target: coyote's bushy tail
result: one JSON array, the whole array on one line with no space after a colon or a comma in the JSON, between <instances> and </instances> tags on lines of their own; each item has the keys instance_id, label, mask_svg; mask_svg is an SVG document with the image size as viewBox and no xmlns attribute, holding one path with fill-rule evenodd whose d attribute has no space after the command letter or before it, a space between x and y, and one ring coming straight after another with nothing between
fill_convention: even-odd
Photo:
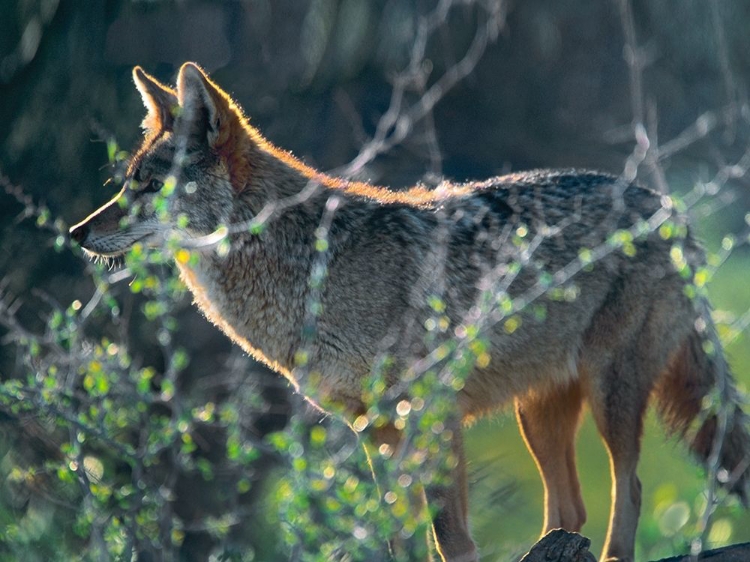
<instances>
[{"instance_id":1,"label":"coyote's bushy tail","mask_svg":"<svg viewBox=\"0 0 750 562\"><path fill-rule=\"evenodd\" d=\"M747 508L750 491L750 444L749 419L742 410L740 396L737 391L706 307L701 322L706 324L704 330L693 329L661 378L656 389L657 404L661 417L671 431L680 435L688 441L691 450L708 470L713 467L720 484L739 497Z\"/></svg>"}]
</instances>

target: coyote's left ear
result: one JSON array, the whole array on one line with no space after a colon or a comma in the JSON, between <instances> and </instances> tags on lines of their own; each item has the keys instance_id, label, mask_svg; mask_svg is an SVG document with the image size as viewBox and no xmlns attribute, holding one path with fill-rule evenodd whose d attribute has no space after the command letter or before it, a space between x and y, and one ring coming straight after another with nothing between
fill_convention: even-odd
<instances>
[{"instance_id":1,"label":"coyote's left ear","mask_svg":"<svg viewBox=\"0 0 750 562\"><path fill-rule=\"evenodd\" d=\"M223 144L227 141L234 123L239 122L241 118L239 110L228 95L212 82L202 70L195 63L186 63L180 68L177 84L179 102L182 109L180 119L185 125L185 130L194 140L207 141L210 146L215 147Z\"/></svg>"},{"instance_id":2,"label":"coyote's left ear","mask_svg":"<svg viewBox=\"0 0 750 562\"><path fill-rule=\"evenodd\" d=\"M145 129L152 131L157 131L163 128L168 130L172 129L174 122L174 114L178 106L178 99L175 91L161 83L147 73L137 65L133 70L133 79L147 109L148 113L142 124Z\"/></svg>"}]
</instances>

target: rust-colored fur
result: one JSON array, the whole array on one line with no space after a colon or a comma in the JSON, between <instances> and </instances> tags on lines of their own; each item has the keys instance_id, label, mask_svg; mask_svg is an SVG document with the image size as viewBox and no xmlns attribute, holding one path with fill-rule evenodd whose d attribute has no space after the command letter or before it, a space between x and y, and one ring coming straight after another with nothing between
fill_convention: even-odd
<instances>
[{"instance_id":1,"label":"rust-colored fur","mask_svg":"<svg viewBox=\"0 0 750 562\"><path fill-rule=\"evenodd\" d=\"M513 400L524 438L539 468L545 487L545 530L560 526L579 531L586 518L575 465L574 442L583 403L587 401L610 455L613 476L612 509L604 556L609 560L632 561L641 487L636 474L644 412L653 391L669 427L687 436L700 460L714 458L732 477L731 488L742 496L747 489L750 440L720 348L707 355L703 345L717 342L704 300L687 298L683 273L701 265L702 253L666 200L653 192L605 174L576 170L526 172L458 186L445 182L432 191L419 186L402 192L326 176L269 143L250 125L237 105L193 63L181 67L175 91L136 68L133 75L149 112L145 142L133 158L125 187L114 200L71 229L71 236L93 255L120 256L136 243L161 247L168 238L197 254L197 261L177 260L181 274L203 313L239 345L286 376L306 396L343 405L353 416L368 410L361 392L381 359L387 356L392 367L386 374L389 395L409 398L410 381L434 358L436 346L451 339L464 350L475 327L488 348L455 395L455 408L443 422L452 435L450 450L459 462L448 485L427 485L426 496L435 511L433 526L441 558L452 562L478 560L470 533L460 420L494 410ZM176 185L168 199L166 222L154 211L155 192L168 180ZM701 421L702 400L717 386L723 409ZM320 232L325 234L327 277L322 288L310 282L321 259ZM439 296L445 331L433 330L434 344L426 335ZM312 338L304 331L313 299L320 301ZM668 219L677 223L678 238L661 237L656 229ZM381 437L397 447L393 431L381 432ZM216 251L219 239L229 242L229 252ZM136 210L129 212L116 202L123 197ZM304 369L294 358L305 349ZM263 225L262 233L250 233L250 225Z\"/></svg>"}]
</instances>

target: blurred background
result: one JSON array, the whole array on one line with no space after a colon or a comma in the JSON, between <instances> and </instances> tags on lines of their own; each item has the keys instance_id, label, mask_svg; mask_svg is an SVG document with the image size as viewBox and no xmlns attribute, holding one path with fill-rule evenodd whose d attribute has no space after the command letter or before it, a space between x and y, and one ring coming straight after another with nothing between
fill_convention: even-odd
<instances>
[{"instance_id":1,"label":"blurred background","mask_svg":"<svg viewBox=\"0 0 750 562\"><path fill-rule=\"evenodd\" d=\"M265 438L292 425L317 421L277 377L240 354L182 298L175 310L169 353L143 309L147 298L115 274L93 266L67 243L66 228L109 199L119 188L106 184L137 145L144 108L130 76L134 64L170 84L183 61L197 61L233 96L268 139L324 171L345 167L376 134L396 88L403 88L403 110L424 108L407 133L357 169L358 176L397 188L442 177L462 181L537 167L583 167L636 175L641 183L698 201L690 208L699 235L721 263L709 288L733 369L746 390L750 378L748 226L750 222L750 108L747 97L750 74L750 4L741 0L524 1L316 0L0 0L0 317L0 375L5 386L0 429L0 558L11 560L117 559L112 519L101 515L116 502L123 522L142 523L114 492L124 479L165 494L154 503L155 536L168 533L178 559L203 560L233 551L236 559L287 560L295 553L281 545L278 480L285 469ZM91 420L68 419L60 413L78 412L75 400L59 403L40 392L38 402L22 400L9 383L40 387L72 358L70 345L53 339L55 312L65 320L87 305L105 280L108 312L91 315L76 337L82 353L118 358L127 344L127 369L151 367L147 388L163 393L168 380L188 413L209 404L232 404L242 421L236 435L228 416L193 428L188 466L168 482L157 466L140 477L105 439L97 444ZM507 560L529 548L542 524L541 483L509 411L468 429L466 438L473 479L471 516L483 560ZM705 504L705 478L680 445L649 421L640 471L645 493L638 539L639 560L685 552L700 530ZM603 542L609 510L609 471L606 455L588 416L581 432L578 454L589 523L583 529L597 553ZM718 509L705 536L711 546L750 540L750 517L732 500ZM67 481L57 468L71 467L70 446L89 464L84 471L113 487L104 499ZM151 536L135 529L120 553L135 545L143 560L169 559ZM244 461L227 464L224 452L232 438L255 451ZM165 530L159 526L164 509L183 523ZM136 435L136 420L162 406L149 402L141 417L122 424ZM190 361L174 369L175 348L183 349ZM222 519L229 503L239 518ZM92 365L87 368L70 371L84 379ZM102 408L130 407L114 400ZM421 51L419 29L427 30Z\"/></svg>"}]
</instances>

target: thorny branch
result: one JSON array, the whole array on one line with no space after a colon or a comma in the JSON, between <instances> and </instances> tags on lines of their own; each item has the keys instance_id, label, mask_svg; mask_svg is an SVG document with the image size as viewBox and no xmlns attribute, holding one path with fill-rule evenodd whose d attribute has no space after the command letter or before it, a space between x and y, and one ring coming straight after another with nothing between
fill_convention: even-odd
<instances>
[{"instance_id":1,"label":"thorny branch","mask_svg":"<svg viewBox=\"0 0 750 562\"><path fill-rule=\"evenodd\" d=\"M408 67L394 78L390 104L388 110L381 116L372 139L363 146L353 161L343 168L334 172L347 177L355 176L379 155L387 152L405 140L411 133L415 124L431 114L433 108L454 86L471 73L479 62L489 42L494 41L505 22L506 3L498 0L478 3L485 13L479 19L480 23L471 45L462 59L456 64L452 66L412 105L405 105L405 94L411 89L419 89L430 79L425 70L425 52L428 40L437 29L444 25L449 11L457 2L453 0L441 0L434 11L420 19ZM465 0L459 3L472 3Z\"/></svg>"}]
</instances>

